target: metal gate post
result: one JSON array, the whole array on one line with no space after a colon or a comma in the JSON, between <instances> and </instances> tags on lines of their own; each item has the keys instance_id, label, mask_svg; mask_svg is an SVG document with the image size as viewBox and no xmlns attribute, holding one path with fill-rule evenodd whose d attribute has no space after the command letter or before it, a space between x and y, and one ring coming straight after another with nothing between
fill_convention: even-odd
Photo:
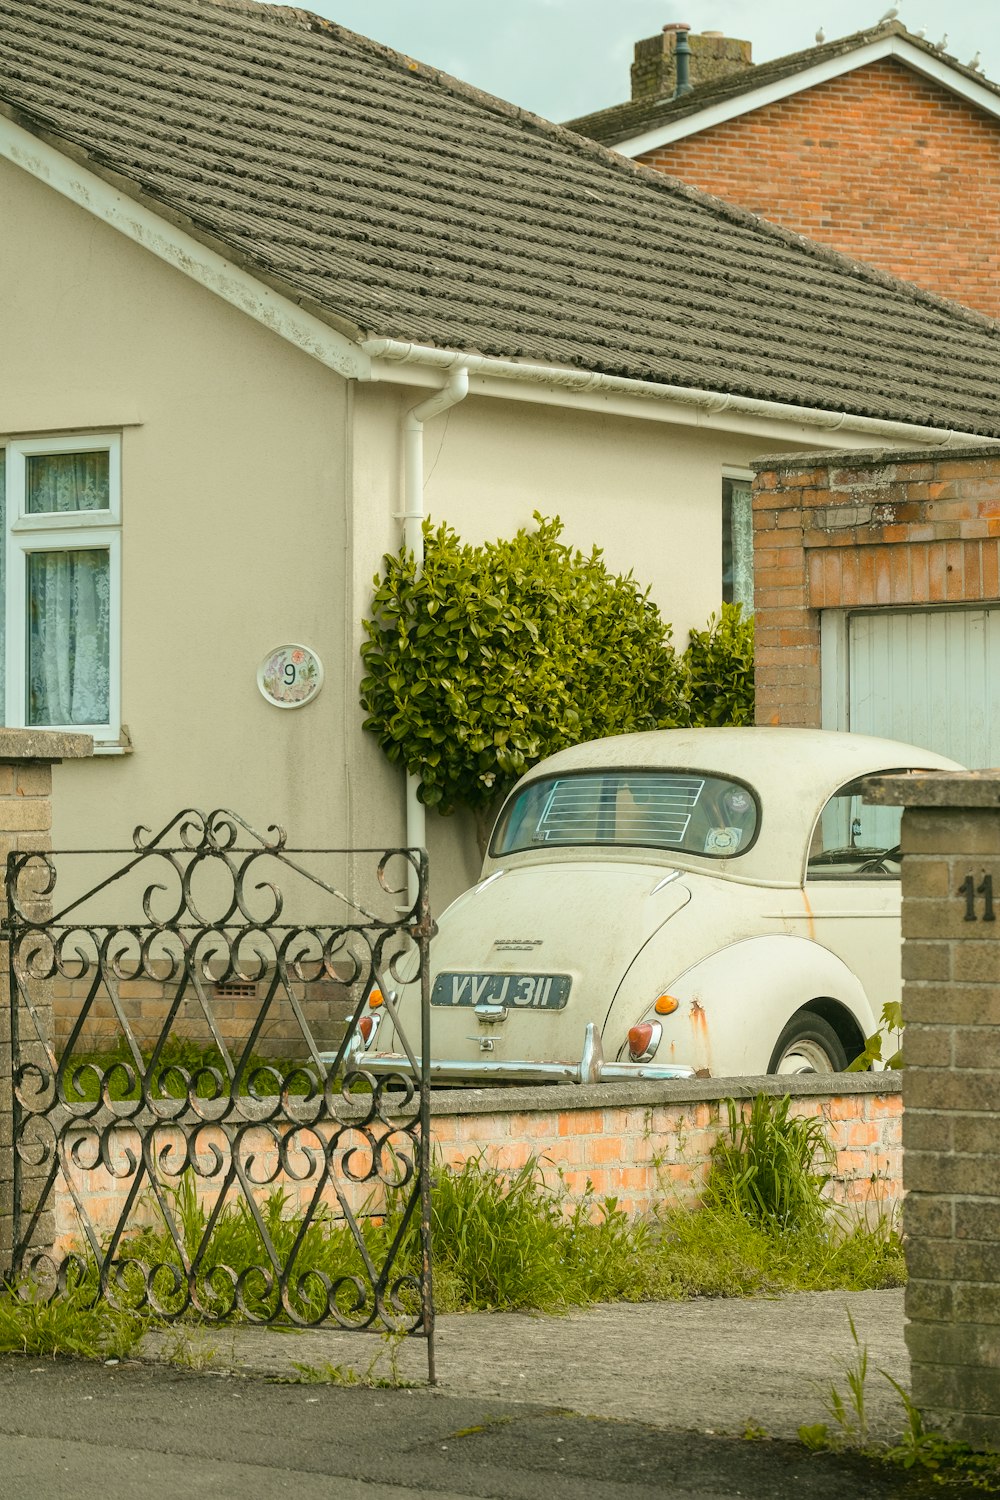
<instances>
[{"instance_id":1,"label":"metal gate post","mask_svg":"<svg viewBox=\"0 0 1000 1500\"><path fill-rule=\"evenodd\" d=\"M431 1385L436 1384L433 1292L431 1175L432 1171L430 1093L430 969L429 950L434 928L431 916L428 880L428 855L422 850L415 855L419 861L419 886L418 923L415 931L420 953L420 1003L421 1007L420 1042L420 1125L419 1158L421 1210L422 1275L422 1302L423 1328L427 1341L428 1380Z\"/></svg>"}]
</instances>

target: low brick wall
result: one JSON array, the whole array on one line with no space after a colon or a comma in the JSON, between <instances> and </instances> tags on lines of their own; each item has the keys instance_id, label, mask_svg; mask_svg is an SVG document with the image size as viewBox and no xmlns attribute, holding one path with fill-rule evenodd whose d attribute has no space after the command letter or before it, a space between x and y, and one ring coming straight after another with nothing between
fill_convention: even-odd
<instances>
[{"instance_id":1,"label":"low brick wall","mask_svg":"<svg viewBox=\"0 0 1000 1500\"><path fill-rule=\"evenodd\" d=\"M498 1167L516 1169L535 1156L552 1183L560 1173L570 1194L582 1195L590 1186L598 1198L614 1197L627 1213L642 1216L665 1202L694 1206L706 1180L712 1147L726 1123L725 1097L747 1100L761 1092L778 1097L791 1094L795 1115L823 1118L835 1156L828 1192L833 1201L893 1214L901 1200L901 1093L898 1073L838 1075L834 1093L824 1077L742 1079L443 1091L432 1096L432 1134L436 1158L453 1167L480 1153ZM75 1190L91 1222L103 1233L113 1228L132 1181L101 1166L90 1172L72 1165L72 1152L65 1153ZM56 1235L60 1252L81 1236L73 1199L60 1175L56 1200ZM120 1171L126 1149L140 1155L137 1131L125 1123L114 1129L106 1159ZM283 1176L260 1194L282 1186L293 1203L308 1203L316 1180L297 1183ZM347 1191L353 1210L372 1200L372 1183L361 1183ZM257 1177L268 1175L268 1148L262 1132L256 1131ZM220 1131L202 1126L197 1148L204 1153L223 1141ZM180 1133L173 1127L160 1126L152 1159ZM156 1213L147 1191L137 1222L149 1222ZM309 1130L299 1129L298 1145L320 1147ZM214 1202L219 1184L203 1183L205 1202ZM367 1149L359 1131L340 1143ZM337 1212L333 1191L326 1190L330 1206Z\"/></svg>"},{"instance_id":2,"label":"low brick wall","mask_svg":"<svg viewBox=\"0 0 1000 1500\"><path fill-rule=\"evenodd\" d=\"M823 1118L835 1156L829 1193L841 1203L874 1202L893 1213L901 1202L901 1087L898 1073L839 1075L832 1093L829 1079L762 1077L668 1083L619 1083L590 1086L546 1087L453 1091L435 1097L432 1112L433 1139L440 1159L454 1166L480 1150L495 1164L516 1169L535 1154L553 1175L560 1171L571 1194L583 1194L589 1182L598 1197L613 1196L629 1214L644 1214L667 1199L693 1207L704 1187L712 1148L726 1122L725 1098L750 1099L760 1092L780 1098L791 1094L795 1115Z\"/></svg>"}]
</instances>

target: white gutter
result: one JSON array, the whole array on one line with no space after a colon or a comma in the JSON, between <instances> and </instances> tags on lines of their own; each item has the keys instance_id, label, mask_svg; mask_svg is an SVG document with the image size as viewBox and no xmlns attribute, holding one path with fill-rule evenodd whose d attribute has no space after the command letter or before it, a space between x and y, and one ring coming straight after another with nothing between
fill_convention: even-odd
<instances>
[{"instance_id":1,"label":"white gutter","mask_svg":"<svg viewBox=\"0 0 1000 1500\"><path fill-rule=\"evenodd\" d=\"M456 357L451 360L447 382L436 394L405 412L402 425L403 447L403 511L397 518L403 521L403 546L414 555L416 578L421 575L424 557L424 472L423 445L424 423L464 400L469 392L469 368ZM408 771L406 781L406 845L410 848L426 848L426 808L418 799L420 777ZM412 867L409 872L409 893L411 906L417 899L418 872Z\"/></svg>"},{"instance_id":2,"label":"white gutter","mask_svg":"<svg viewBox=\"0 0 1000 1500\"><path fill-rule=\"evenodd\" d=\"M374 361L456 372L463 371L465 376L525 383L575 393L601 393L637 397L653 403L674 403L714 417L726 413L785 423L796 423L831 432L845 429L862 437L936 446L955 444L999 442L980 433L934 427L789 404L592 372L581 372L558 366L518 362L387 339L370 339L361 344L362 351ZM433 413L445 409L433 399L411 413L419 421L420 411L433 406ZM378 370L373 368L372 377L378 378Z\"/></svg>"}]
</instances>

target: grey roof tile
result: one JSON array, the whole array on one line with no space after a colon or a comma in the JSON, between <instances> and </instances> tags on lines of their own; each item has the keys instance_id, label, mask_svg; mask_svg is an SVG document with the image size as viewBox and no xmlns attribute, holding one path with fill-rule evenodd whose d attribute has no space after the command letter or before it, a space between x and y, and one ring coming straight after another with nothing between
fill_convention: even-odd
<instances>
[{"instance_id":1,"label":"grey roof tile","mask_svg":"<svg viewBox=\"0 0 1000 1500\"><path fill-rule=\"evenodd\" d=\"M1000 436L1000 326L791 235L304 11L232 0L0 0L0 110L85 162L309 307L363 336L382 336L809 406Z\"/></svg>"}]
</instances>

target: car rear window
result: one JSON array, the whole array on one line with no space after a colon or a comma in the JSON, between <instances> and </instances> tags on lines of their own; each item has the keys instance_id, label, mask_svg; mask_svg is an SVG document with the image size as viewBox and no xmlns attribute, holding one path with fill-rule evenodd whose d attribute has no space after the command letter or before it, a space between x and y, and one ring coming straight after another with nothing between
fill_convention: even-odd
<instances>
[{"instance_id":1,"label":"car rear window","mask_svg":"<svg viewBox=\"0 0 1000 1500\"><path fill-rule=\"evenodd\" d=\"M542 846L598 845L670 848L715 858L726 858L743 852L754 840L758 823L758 802L752 790L742 783L692 771L639 771L591 772L541 778L524 787L506 806L493 836L491 852L495 857Z\"/></svg>"}]
</instances>

